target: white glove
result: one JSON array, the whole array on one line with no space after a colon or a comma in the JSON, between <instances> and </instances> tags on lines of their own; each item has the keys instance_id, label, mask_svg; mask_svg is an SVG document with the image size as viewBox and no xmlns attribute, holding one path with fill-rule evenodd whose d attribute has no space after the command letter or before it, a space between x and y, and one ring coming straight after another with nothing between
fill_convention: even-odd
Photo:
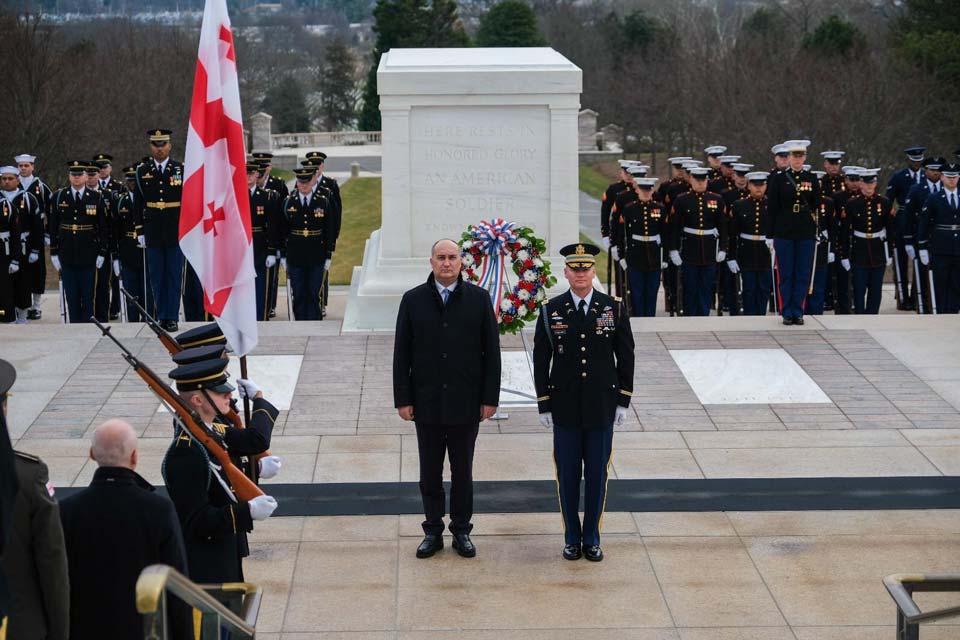
<instances>
[{"instance_id":1,"label":"white glove","mask_svg":"<svg viewBox=\"0 0 960 640\"><path fill-rule=\"evenodd\" d=\"M262 495L254 498L248 502L249 511L252 519L256 521L268 519L277 507L277 500L271 496L266 495Z\"/></svg>"},{"instance_id":2,"label":"white glove","mask_svg":"<svg viewBox=\"0 0 960 640\"><path fill-rule=\"evenodd\" d=\"M627 271L628 267L627 261L623 258L621 258L618 262L622 270Z\"/></svg>"},{"instance_id":3,"label":"white glove","mask_svg":"<svg viewBox=\"0 0 960 640\"><path fill-rule=\"evenodd\" d=\"M773 250L774 248L774 240L769 238L765 240L766 247L767 245L768 250Z\"/></svg>"},{"instance_id":4,"label":"white glove","mask_svg":"<svg viewBox=\"0 0 960 640\"><path fill-rule=\"evenodd\" d=\"M51 240L50 241L50 236L49 234L45 234L44 237L44 242L46 246L50 246Z\"/></svg>"},{"instance_id":5,"label":"white glove","mask_svg":"<svg viewBox=\"0 0 960 640\"><path fill-rule=\"evenodd\" d=\"M841 260L841 264L845 271L850 271L851 267L851 264L849 260L845 258Z\"/></svg>"},{"instance_id":6,"label":"white glove","mask_svg":"<svg viewBox=\"0 0 960 640\"><path fill-rule=\"evenodd\" d=\"M113 268L114 274L118 277L120 277L121 272L121 268L120 261L116 259L114 260L113 261Z\"/></svg>"},{"instance_id":7,"label":"white glove","mask_svg":"<svg viewBox=\"0 0 960 640\"><path fill-rule=\"evenodd\" d=\"M893 263L893 259L892 256L886 258L886 265L889 266Z\"/></svg>"},{"instance_id":8,"label":"white glove","mask_svg":"<svg viewBox=\"0 0 960 640\"><path fill-rule=\"evenodd\" d=\"M915 249L913 245L905 245L904 250L910 260L916 260L916 253Z\"/></svg>"},{"instance_id":9,"label":"white glove","mask_svg":"<svg viewBox=\"0 0 960 640\"><path fill-rule=\"evenodd\" d=\"M54 255L55 256L51 256L51 260L52 264L57 272L60 272L62 267L60 262L58 256Z\"/></svg>"},{"instance_id":10,"label":"white glove","mask_svg":"<svg viewBox=\"0 0 960 640\"><path fill-rule=\"evenodd\" d=\"M735 274L739 272L740 270L739 266L736 260L730 260L726 263L731 273Z\"/></svg>"},{"instance_id":11,"label":"white glove","mask_svg":"<svg viewBox=\"0 0 960 640\"><path fill-rule=\"evenodd\" d=\"M820 232L822 237L824 241L828 241L829 239L829 235L828 230L825 229Z\"/></svg>"},{"instance_id":12,"label":"white glove","mask_svg":"<svg viewBox=\"0 0 960 640\"><path fill-rule=\"evenodd\" d=\"M666 269L668 265L667 262L661 262L661 269Z\"/></svg>"},{"instance_id":13,"label":"white glove","mask_svg":"<svg viewBox=\"0 0 960 640\"><path fill-rule=\"evenodd\" d=\"M926 267L929 263L929 252L925 249L921 249L918 253L921 263Z\"/></svg>"},{"instance_id":14,"label":"white glove","mask_svg":"<svg viewBox=\"0 0 960 640\"><path fill-rule=\"evenodd\" d=\"M285 257L283 258L281 258L281 265L285 272L286 270L287 272L287 262Z\"/></svg>"},{"instance_id":15,"label":"white glove","mask_svg":"<svg viewBox=\"0 0 960 640\"><path fill-rule=\"evenodd\" d=\"M39 259L39 253L36 251L32 251L29 256L28 261L31 265L32 264L36 263Z\"/></svg>"},{"instance_id":16,"label":"white glove","mask_svg":"<svg viewBox=\"0 0 960 640\"><path fill-rule=\"evenodd\" d=\"M615 261L618 261L620 258L619 254L619 250L617 246L612 246L610 250L611 255Z\"/></svg>"},{"instance_id":17,"label":"white glove","mask_svg":"<svg viewBox=\"0 0 960 640\"><path fill-rule=\"evenodd\" d=\"M834 263L836 258L834 252L828 252L828 256L827 258L828 264Z\"/></svg>"},{"instance_id":18,"label":"white glove","mask_svg":"<svg viewBox=\"0 0 960 640\"><path fill-rule=\"evenodd\" d=\"M103 256L98 255L96 259L96 269L100 269L103 265L105 261L105 257Z\"/></svg>"},{"instance_id":19,"label":"white glove","mask_svg":"<svg viewBox=\"0 0 960 640\"><path fill-rule=\"evenodd\" d=\"M547 412L539 414L539 420L540 424L546 428L552 428L553 426L552 412Z\"/></svg>"},{"instance_id":20,"label":"white glove","mask_svg":"<svg viewBox=\"0 0 960 640\"><path fill-rule=\"evenodd\" d=\"M251 380L239 378L237 382L238 391L241 399L249 398L250 399L254 399L257 393L258 393L262 390Z\"/></svg>"},{"instance_id":21,"label":"white glove","mask_svg":"<svg viewBox=\"0 0 960 640\"><path fill-rule=\"evenodd\" d=\"M678 267L682 265L682 261L678 250L673 250L669 252L669 257L671 261L674 265Z\"/></svg>"},{"instance_id":22,"label":"white glove","mask_svg":"<svg viewBox=\"0 0 960 640\"><path fill-rule=\"evenodd\" d=\"M719 250L716 257L717 262L723 262L726 258L726 252L722 250Z\"/></svg>"},{"instance_id":23,"label":"white glove","mask_svg":"<svg viewBox=\"0 0 960 640\"><path fill-rule=\"evenodd\" d=\"M17 273L19 270L19 263L16 261L11 261L8 267L8 274L12 275L13 274Z\"/></svg>"},{"instance_id":24,"label":"white glove","mask_svg":"<svg viewBox=\"0 0 960 640\"><path fill-rule=\"evenodd\" d=\"M628 408L619 406L616 406L615 414L614 425L621 425L624 421L628 413Z\"/></svg>"},{"instance_id":25,"label":"white glove","mask_svg":"<svg viewBox=\"0 0 960 640\"><path fill-rule=\"evenodd\" d=\"M329 271L332 260L331 258L327 258L325 261L324 266L324 270L325 270Z\"/></svg>"},{"instance_id":26,"label":"white glove","mask_svg":"<svg viewBox=\"0 0 960 640\"><path fill-rule=\"evenodd\" d=\"M602 237L602 242L603 248L608 251L611 247L609 237Z\"/></svg>"},{"instance_id":27,"label":"white glove","mask_svg":"<svg viewBox=\"0 0 960 640\"><path fill-rule=\"evenodd\" d=\"M138 248L146 248L145 240L145 236L141 235L140 234L137 238L138 244Z\"/></svg>"},{"instance_id":28,"label":"white glove","mask_svg":"<svg viewBox=\"0 0 960 640\"><path fill-rule=\"evenodd\" d=\"M266 257L265 264L266 268L273 268L276 264L277 260L276 256L271 254Z\"/></svg>"},{"instance_id":29,"label":"white glove","mask_svg":"<svg viewBox=\"0 0 960 640\"><path fill-rule=\"evenodd\" d=\"M280 472L282 465L281 457L276 456L266 456L259 459L259 474L261 479L269 479L275 477Z\"/></svg>"}]
</instances>

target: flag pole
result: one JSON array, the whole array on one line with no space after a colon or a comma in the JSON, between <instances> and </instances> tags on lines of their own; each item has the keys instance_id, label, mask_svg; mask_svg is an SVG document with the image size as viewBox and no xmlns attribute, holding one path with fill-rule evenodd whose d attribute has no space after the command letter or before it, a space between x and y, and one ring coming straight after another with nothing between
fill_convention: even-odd
<instances>
[{"instance_id":1,"label":"flag pole","mask_svg":"<svg viewBox=\"0 0 960 640\"><path fill-rule=\"evenodd\" d=\"M251 419L250 406L250 401L248 396L245 393L243 399L244 411L245 425L249 427ZM241 376L244 380L248 378L247 365L247 358L245 354L238 359L240 360Z\"/></svg>"}]
</instances>

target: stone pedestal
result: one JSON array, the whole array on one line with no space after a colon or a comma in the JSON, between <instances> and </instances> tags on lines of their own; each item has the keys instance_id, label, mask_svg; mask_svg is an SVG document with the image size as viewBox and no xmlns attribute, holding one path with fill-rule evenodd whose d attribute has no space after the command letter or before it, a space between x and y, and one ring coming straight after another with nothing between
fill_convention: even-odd
<instances>
[{"instance_id":1,"label":"stone pedestal","mask_svg":"<svg viewBox=\"0 0 960 640\"><path fill-rule=\"evenodd\" d=\"M272 116L263 112L259 112L250 117L251 137L251 151L272 151Z\"/></svg>"},{"instance_id":2,"label":"stone pedestal","mask_svg":"<svg viewBox=\"0 0 960 640\"><path fill-rule=\"evenodd\" d=\"M579 215L578 182L578 121L581 69L550 48L466 49L393 49L383 55L378 69L383 151L382 225L366 243L363 266L354 269L343 330L392 330L401 293L427 279L430 248L438 238L458 239L468 225L498 216L528 227L545 240L556 272L560 273L559 248L578 239Z\"/></svg>"}]
</instances>

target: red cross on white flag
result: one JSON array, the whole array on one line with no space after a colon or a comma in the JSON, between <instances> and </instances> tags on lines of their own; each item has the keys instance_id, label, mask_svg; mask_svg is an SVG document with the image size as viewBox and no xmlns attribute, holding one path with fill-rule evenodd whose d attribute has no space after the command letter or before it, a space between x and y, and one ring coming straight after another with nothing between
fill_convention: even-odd
<instances>
[{"instance_id":1,"label":"red cross on white flag","mask_svg":"<svg viewBox=\"0 0 960 640\"><path fill-rule=\"evenodd\" d=\"M226 0L206 0L201 31L187 142L179 235L180 246L196 273L203 287L205 309L215 317L236 355L245 355L257 345L255 274L253 259L251 222L246 182L245 152L235 52Z\"/></svg>"}]
</instances>

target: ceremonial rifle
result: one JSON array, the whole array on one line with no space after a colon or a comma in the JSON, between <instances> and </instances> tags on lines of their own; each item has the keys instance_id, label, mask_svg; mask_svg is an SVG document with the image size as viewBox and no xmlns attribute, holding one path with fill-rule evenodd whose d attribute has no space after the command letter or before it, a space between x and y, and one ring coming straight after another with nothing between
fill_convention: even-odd
<instances>
[{"instance_id":1,"label":"ceremonial rifle","mask_svg":"<svg viewBox=\"0 0 960 640\"><path fill-rule=\"evenodd\" d=\"M121 349L123 357L173 415L181 427L206 448L209 453L218 461L240 500L249 501L264 494L255 483L246 476L232 461L222 438L202 421L197 413L165 382L146 365L138 359L115 337L111 333L111 328L98 321L94 316L90 320L99 328L102 334L114 342Z\"/></svg>"}]
</instances>

